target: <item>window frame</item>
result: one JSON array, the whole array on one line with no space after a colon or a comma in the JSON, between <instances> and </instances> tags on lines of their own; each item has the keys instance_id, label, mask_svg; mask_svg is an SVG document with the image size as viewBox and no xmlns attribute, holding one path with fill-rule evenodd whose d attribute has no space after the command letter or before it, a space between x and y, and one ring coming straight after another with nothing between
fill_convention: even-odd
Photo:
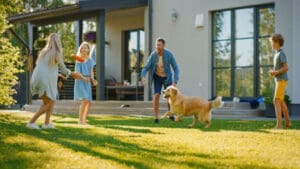
<instances>
[{"instance_id":1,"label":"window frame","mask_svg":"<svg viewBox=\"0 0 300 169\"><path fill-rule=\"evenodd\" d=\"M235 8L229 8L211 11L211 45L211 61L212 65L211 70L211 85L212 83L211 94L212 98L216 96L217 94L215 80L216 82L215 70L222 70L230 69L230 96L224 96L224 99L227 100L232 99L235 95L234 96L235 84L235 72L236 68L246 68L250 67L254 69L253 72L253 96L245 97L241 98L251 98L256 97L260 95L260 76L259 74L260 68L272 67L274 65L260 65L260 61L259 58L260 54L259 47L259 40L262 38L266 38L270 35L260 35L259 29L260 19L260 9L267 8L273 8L275 11L275 7L274 3L269 3L267 4L246 6ZM241 38L236 37L235 34L236 23L235 16L236 10L245 9L248 8L253 8L253 37L251 38L247 37ZM236 51L236 45L235 41L243 39L253 39L253 66L235 66L236 61L235 57ZM230 11L230 39L215 39L214 35L215 17L215 12L225 12ZM217 67L215 63L215 48L214 43L223 41L230 41L231 48L230 53L230 66Z\"/></svg>"},{"instance_id":2,"label":"window frame","mask_svg":"<svg viewBox=\"0 0 300 169\"><path fill-rule=\"evenodd\" d=\"M130 79L131 74L125 75L127 74L127 70L129 63L128 57L129 59L128 52L128 45L129 47L128 40L128 35L132 32L137 32L137 38L138 42L137 44L137 48L141 49L140 43L140 31L145 31L144 28L135 28L137 29L133 29L125 30L123 32L124 36L123 57L124 55L122 65L123 69L122 74L122 81L124 80L128 80L130 83L131 79ZM136 71L139 72L142 70L142 67L137 67ZM136 61L138 62L137 65L140 65L141 60L139 59ZM139 55L138 58L140 58Z\"/></svg>"}]
</instances>

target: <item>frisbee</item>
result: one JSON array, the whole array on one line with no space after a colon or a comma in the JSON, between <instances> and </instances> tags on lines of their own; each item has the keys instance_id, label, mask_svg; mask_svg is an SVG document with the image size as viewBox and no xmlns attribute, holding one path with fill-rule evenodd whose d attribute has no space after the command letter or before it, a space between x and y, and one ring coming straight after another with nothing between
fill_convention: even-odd
<instances>
[{"instance_id":1,"label":"frisbee","mask_svg":"<svg viewBox=\"0 0 300 169\"><path fill-rule=\"evenodd\" d=\"M75 54L72 54L71 57L77 61L80 62L84 62L85 60L85 59Z\"/></svg>"}]
</instances>

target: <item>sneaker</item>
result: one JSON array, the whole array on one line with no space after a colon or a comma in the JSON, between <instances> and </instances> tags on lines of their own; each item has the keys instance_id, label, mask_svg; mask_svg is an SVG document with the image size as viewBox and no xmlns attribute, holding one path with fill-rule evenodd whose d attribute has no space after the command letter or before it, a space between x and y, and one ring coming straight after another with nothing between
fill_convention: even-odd
<instances>
[{"instance_id":1,"label":"sneaker","mask_svg":"<svg viewBox=\"0 0 300 169\"><path fill-rule=\"evenodd\" d=\"M175 121L175 117L174 116L170 116L169 118L171 121Z\"/></svg>"},{"instance_id":2,"label":"sneaker","mask_svg":"<svg viewBox=\"0 0 300 169\"><path fill-rule=\"evenodd\" d=\"M43 124L42 127L44 129L55 129L55 126L54 125L49 123L50 124Z\"/></svg>"},{"instance_id":3,"label":"sneaker","mask_svg":"<svg viewBox=\"0 0 300 169\"><path fill-rule=\"evenodd\" d=\"M155 119L154 122L156 124L160 123L159 122L159 119Z\"/></svg>"},{"instance_id":4,"label":"sneaker","mask_svg":"<svg viewBox=\"0 0 300 169\"><path fill-rule=\"evenodd\" d=\"M27 123L26 127L30 129L35 129L39 130L41 128L35 123Z\"/></svg>"}]
</instances>

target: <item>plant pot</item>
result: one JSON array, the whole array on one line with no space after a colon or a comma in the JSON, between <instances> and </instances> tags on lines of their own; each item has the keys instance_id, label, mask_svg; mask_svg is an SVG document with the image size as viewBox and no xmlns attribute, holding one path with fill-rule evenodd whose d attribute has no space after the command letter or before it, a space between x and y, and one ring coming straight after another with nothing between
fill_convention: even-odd
<instances>
[{"instance_id":1,"label":"plant pot","mask_svg":"<svg viewBox=\"0 0 300 169\"><path fill-rule=\"evenodd\" d=\"M266 104L266 106L265 104L266 108L264 112L264 116L267 117L275 118L276 117L275 113L275 109L273 104Z\"/></svg>"},{"instance_id":2,"label":"plant pot","mask_svg":"<svg viewBox=\"0 0 300 169\"><path fill-rule=\"evenodd\" d=\"M292 105L291 104L287 104L287 107L289 112L289 116L293 115L292 114Z\"/></svg>"},{"instance_id":3,"label":"plant pot","mask_svg":"<svg viewBox=\"0 0 300 169\"><path fill-rule=\"evenodd\" d=\"M264 112L264 116L267 117L274 118L276 117L275 113L275 109L273 104L266 104L266 106L265 104L266 108ZM289 111L289 115L290 117L292 113L291 110L291 104L289 104L287 106ZM282 113L282 117L284 117L283 115Z\"/></svg>"}]
</instances>

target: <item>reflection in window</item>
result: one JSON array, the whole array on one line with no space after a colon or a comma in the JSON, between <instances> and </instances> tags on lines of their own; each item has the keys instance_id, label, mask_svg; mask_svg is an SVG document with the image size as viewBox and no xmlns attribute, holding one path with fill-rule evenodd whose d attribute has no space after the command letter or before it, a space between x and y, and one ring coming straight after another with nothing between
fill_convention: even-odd
<instances>
[{"instance_id":1,"label":"reflection in window","mask_svg":"<svg viewBox=\"0 0 300 169\"><path fill-rule=\"evenodd\" d=\"M268 36L267 38L260 38L259 41L259 59L260 65L273 65L273 53L271 45L269 41L269 40Z\"/></svg>"},{"instance_id":2,"label":"reflection in window","mask_svg":"<svg viewBox=\"0 0 300 169\"><path fill-rule=\"evenodd\" d=\"M218 96L230 96L230 88L231 88L230 84L231 79L230 78L230 69L216 69L214 72L215 80L214 85L215 83L215 88L217 89L215 95Z\"/></svg>"},{"instance_id":3,"label":"reflection in window","mask_svg":"<svg viewBox=\"0 0 300 169\"><path fill-rule=\"evenodd\" d=\"M275 32L275 13L274 8L260 8L259 11L259 61L260 65L259 72L259 94L261 95L265 95L271 93L273 93L274 85L274 79L268 75L268 71L273 67L273 53L270 42L269 42L268 38L271 34Z\"/></svg>"},{"instance_id":4,"label":"reflection in window","mask_svg":"<svg viewBox=\"0 0 300 169\"><path fill-rule=\"evenodd\" d=\"M247 8L245 9L236 10L235 12L236 22L235 27L236 30L235 35L236 33L236 38L242 38L249 37L253 37L253 8Z\"/></svg>"},{"instance_id":5,"label":"reflection in window","mask_svg":"<svg viewBox=\"0 0 300 169\"><path fill-rule=\"evenodd\" d=\"M214 38L215 40L230 39L231 33L231 25L230 27L231 19L231 12L229 11L223 11L221 12L215 12L213 18L214 16L214 30L213 28Z\"/></svg>"},{"instance_id":6,"label":"reflection in window","mask_svg":"<svg viewBox=\"0 0 300 169\"><path fill-rule=\"evenodd\" d=\"M268 75L268 70L269 72L270 67L261 67L259 71L260 83L260 93L261 95L273 93L274 85L275 87L274 81L275 80Z\"/></svg>"},{"instance_id":7,"label":"reflection in window","mask_svg":"<svg viewBox=\"0 0 300 169\"><path fill-rule=\"evenodd\" d=\"M271 34L269 33L274 33L275 29L275 13L274 8L262 8L260 9L259 10L259 32L260 36L268 36Z\"/></svg>"},{"instance_id":8,"label":"reflection in window","mask_svg":"<svg viewBox=\"0 0 300 169\"><path fill-rule=\"evenodd\" d=\"M212 36L213 72L213 96L220 95L227 97L255 97L274 87L273 80L268 74L268 69L273 65L273 53L268 38L274 31L275 18L274 5L269 5L267 6L258 6L240 9L235 9L213 12L212 17L213 19L212 24L213 38ZM255 71L257 74L253 75ZM231 20L232 17L235 20Z\"/></svg>"},{"instance_id":9,"label":"reflection in window","mask_svg":"<svg viewBox=\"0 0 300 169\"><path fill-rule=\"evenodd\" d=\"M253 95L253 87L255 87L251 84L253 84L253 68L238 68L236 69L235 70L235 87L234 94L235 96L244 97L248 97Z\"/></svg>"},{"instance_id":10,"label":"reflection in window","mask_svg":"<svg viewBox=\"0 0 300 169\"><path fill-rule=\"evenodd\" d=\"M230 60L231 49L231 45L230 41L218 41L214 43L214 50L215 62L214 60L215 66L220 67L230 67L230 63L231 59Z\"/></svg>"},{"instance_id":11,"label":"reflection in window","mask_svg":"<svg viewBox=\"0 0 300 169\"><path fill-rule=\"evenodd\" d=\"M253 54L254 56L253 49L253 39L247 39L245 40L236 40L236 58L236 66L253 66Z\"/></svg>"}]
</instances>

